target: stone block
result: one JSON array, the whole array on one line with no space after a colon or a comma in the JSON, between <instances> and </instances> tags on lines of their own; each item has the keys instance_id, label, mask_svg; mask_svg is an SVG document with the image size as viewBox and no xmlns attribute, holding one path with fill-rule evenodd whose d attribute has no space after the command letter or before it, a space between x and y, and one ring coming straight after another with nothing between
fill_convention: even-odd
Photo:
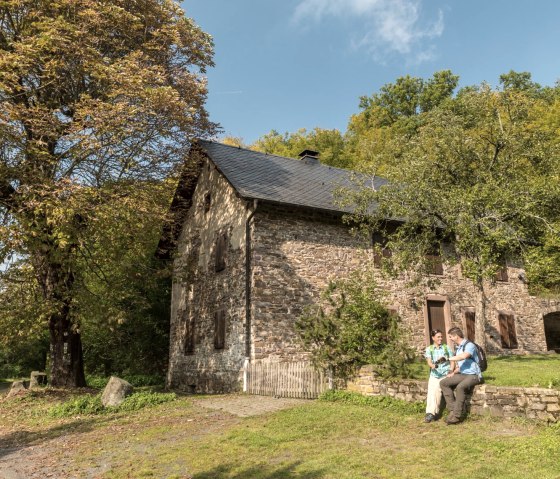
<instances>
[{"instance_id":1,"label":"stone block","mask_svg":"<svg viewBox=\"0 0 560 479\"><path fill-rule=\"evenodd\" d=\"M33 388L41 386L46 386L47 384L47 377L46 373L37 371L32 371L30 377L30 388Z\"/></svg>"},{"instance_id":2,"label":"stone block","mask_svg":"<svg viewBox=\"0 0 560 479\"><path fill-rule=\"evenodd\" d=\"M27 388L25 382L23 381L14 381L11 386L10 390L7 395L7 398L25 394L27 392Z\"/></svg>"},{"instance_id":3,"label":"stone block","mask_svg":"<svg viewBox=\"0 0 560 479\"><path fill-rule=\"evenodd\" d=\"M560 404L556 403L555 404L549 403L546 406L546 410L549 412L559 412L560 410Z\"/></svg>"},{"instance_id":4,"label":"stone block","mask_svg":"<svg viewBox=\"0 0 560 479\"><path fill-rule=\"evenodd\" d=\"M504 412L502 407L498 405L495 405L490 407L490 414L493 416L499 417L503 417L504 416Z\"/></svg>"},{"instance_id":5,"label":"stone block","mask_svg":"<svg viewBox=\"0 0 560 479\"><path fill-rule=\"evenodd\" d=\"M109 381L103 392L101 399L102 404L106 407L109 406L117 406L123 402L126 397L132 394L133 388L131 384L124 380L112 375Z\"/></svg>"},{"instance_id":6,"label":"stone block","mask_svg":"<svg viewBox=\"0 0 560 479\"><path fill-rule=\"evenodd\" d=\"M547 403L554 403L558 404L559 400L559 397L557 396L545 396L543 397L542 398L542 402Z\"/></svg>"},{"instance_id":7,"label":"stone block","mask_svg":"<svg viewBox=\"0 0 560 479\"><path fill-rule=\"evenodd\" d=\"M537 413L537 418L543 421L552 422L553 422L557 419L553 415L545 411L540 411L538 412Z\"/></svg>"},{"instance_id":8,"label":"stone block","mask_svg":"<svg viewBox=\"0 0 560 479\"><path fill-rule=\"evenodd\" d=\"M546 408L546 404L542 403L537 403L535 402L529 406L530 409L536 411L544 411Z\"/></svg>"}]
</instances>

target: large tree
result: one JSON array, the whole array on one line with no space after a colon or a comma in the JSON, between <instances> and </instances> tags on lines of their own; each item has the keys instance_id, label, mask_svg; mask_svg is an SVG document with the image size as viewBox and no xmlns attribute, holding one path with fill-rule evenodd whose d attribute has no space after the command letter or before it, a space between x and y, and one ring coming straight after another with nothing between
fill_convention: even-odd
<instances>
[{"instance_id":1,"label":"large tree","mask_svg":"<svg viewBox=\"0 0 560 479\"><path fill-rule=\"evenodd\" d=\"M48 326L51 348L51 383L58 386L84 386L81 334L75 294L83 284L82 268L92 228L98 228L98 213L121 198L123 207L132 187L141 188L142 181L163 179L180 160L190 138L208 134L215 129L204 108L206 96L205 69L212 64L213 47L211 39L189 19L175 2L168 0L123 0L105 1L83 0L1 0L0 5L0 207L2 218L0 233L1 260L15 259L29 264L42 298L37 320Z\"/></svg>"},{"instance_id":2,"label":"large tree","mask_svg":"<svg viewBox=\"0 0 560 479\"><path fill-rule=\"evenodd\" d=\"M539 126L540 111L550 108L553 96L531 83L529 78L511 72L502 79L502 89L492 89L486 84L467 88L437 106L418 114L414 130L397 128L380 153L387 168L390 183L378 191L366 190L353 198L361 214L354 218L373 229L383 228L388 219L400 220L401 227L387 232L388 245L394 252L392 261L395 271L411 270L422 273L419 277L427 278L436 254L451 263L460 263L463 276L471 279L478 293L476 313L476 339L485 346L487 326L486 301L487 288L506 261L530 259L529 252L541 258L547 251L534 249L549 238L557 238L560 197L558 144L555 133ZM377 209L372 217L372 201L377 202ZM408 119L412 112L403 112Z\"/></svg>"}]
</instances>

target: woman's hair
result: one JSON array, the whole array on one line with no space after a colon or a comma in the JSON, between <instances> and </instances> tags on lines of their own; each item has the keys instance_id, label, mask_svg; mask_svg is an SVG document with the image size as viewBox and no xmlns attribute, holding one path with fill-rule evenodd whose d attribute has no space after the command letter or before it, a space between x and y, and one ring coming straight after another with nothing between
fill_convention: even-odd
<instances>
[{"instance_id":1,"label":"woman's hair","mask_svg":"<svg viewBox=\"0 0 560 479\"><path fill-rule=\"evenodd\" d=\"M442 332L440 329L433 329L432 331L431 329L430 335L431 333L431 337L432 337L439 333L443 333Z\"/></svg>"}]
</instances>

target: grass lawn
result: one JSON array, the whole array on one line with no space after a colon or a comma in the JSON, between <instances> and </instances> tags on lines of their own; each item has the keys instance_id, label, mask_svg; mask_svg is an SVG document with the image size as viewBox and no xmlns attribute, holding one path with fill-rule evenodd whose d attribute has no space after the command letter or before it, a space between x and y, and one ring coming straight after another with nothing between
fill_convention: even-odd
<instances>
[{"instance_id":1,"label":"grass lawn","mask_svg":"<svg viewBox=\"0 0 560 479\"><path fill-rule=\"evenodd\" d=\"M70 477L93 477L101 479L149 478L168 479L255 478L270 479L293 478L309 479L398 478L420 478L438 471L443 475L457 478L486 477L511 479L533 477L543 479L560 477L560 428L537 425L526 421L508 421L483 417L472 418L458 426L447 426L441 421L426 425L417 405L391 401L376 406L343 402L309 401L295 408L261 416L242 418L204 408L204 397L195 403L191 397L181 397L174 401L133 412L59 419L49 417L48 412L52 405L66 398L64 394L45 390L29 397L0 402L0 420L3 425L0 452L2 447L25 446L27 450L49 449L49 463L63 464Z\"/></svg>"},{"instance_id":2,"label":"grass lawn","mask_svg":"<svg viewBox=\"0 0 560 479\"><path fill-rule=\"evenodd\" d=\"M533 355L525 355L521 356L517 355L492 357L494 356L489 356L488 361L488 369L483 375L486 384L501 386L534 387L552 388L560 389L560 355L554 354L537 354ZM414 364L413 373L413 377L417 379L426 379L428 375L428 369L425 362Z\"/></svg>"}]
</instances>

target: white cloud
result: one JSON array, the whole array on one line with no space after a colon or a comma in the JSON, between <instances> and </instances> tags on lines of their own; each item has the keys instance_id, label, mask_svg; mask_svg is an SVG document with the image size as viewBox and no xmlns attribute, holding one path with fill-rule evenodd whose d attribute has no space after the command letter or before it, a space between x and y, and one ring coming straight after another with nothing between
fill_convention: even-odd
<instances>
[{"instance_id":1,"label":"white cloud","mask_svg":"<svg viewBox=\"0 0 560 479\"><path fill-rule=\"evenodd\" d=\"M310 19L318 23L325 17L335 17L342 16L355 17L361 24L362 33L351 42L355 48L365 48L380 60L387 53L397 53L417 62L425 61L433 57L433 46L429 45L429 40L441 36L444 28L443 12L440 10L436 19L426 23L421 20L421 0L301 0L294 11L293 20L299 24Z\"/></svg>"}]
</instances>

